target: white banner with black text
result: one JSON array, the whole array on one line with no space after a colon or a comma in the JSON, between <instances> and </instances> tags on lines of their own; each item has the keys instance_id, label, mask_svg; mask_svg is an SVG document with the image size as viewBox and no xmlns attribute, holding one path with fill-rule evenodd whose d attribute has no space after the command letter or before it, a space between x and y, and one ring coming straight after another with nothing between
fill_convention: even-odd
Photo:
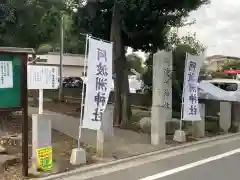
<instances>
[{"instance_id":1,"label":"white banner with black text","mask_svg":"<svg viewBox=\"0 0 240 180\"><path fill-rule=\"evenodd\" d=\"M198 102L198 79L200 71L204 58L203 56L199 56L187 54L186 56L185 71L184 75L183 94L183 104L182 102L183 108L183 115L182 120L187 121L200 121L201 119Z\"/></svg>"},{"instance_id":2,"label":"white banner with black text","mask_svg":"<svg viewBox=\"0 0 240 180\"><path fill-rule=\"evenodd\" d=\"M83 123L82 127L85 128L97 130L101 128L101 123L104 119L103 118L103 114L107 104L110 92L112 88L112 43L109 43L91 38L89 38L89 42L88 63L86 89L86 94L84 110Z\"/></svg>"}]
</instances>

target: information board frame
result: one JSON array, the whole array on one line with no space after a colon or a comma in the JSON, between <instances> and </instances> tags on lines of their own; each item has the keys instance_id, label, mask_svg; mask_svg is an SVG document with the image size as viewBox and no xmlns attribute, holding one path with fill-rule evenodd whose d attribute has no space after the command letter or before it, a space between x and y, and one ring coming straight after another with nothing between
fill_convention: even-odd
<instances>
[{"instance_id":1,"label":"information board frame","mask_svg":"<svg viewBox=\"0 0 240 180\"><path fill-rule=\"evenodd\" d=\"M20 101L19 106L13 107L7 107L3 108L3 107L0 108L0 112L6 112L21 111L22 119L22 170L23 176L28 176L28 98L27 79L27 75L28 55L35 53L33 52L35 51L31 48L27 48L7 47L0 47L0 57L1 55L10 56L15 56L19 57L20 69L19 73L20 81Z\"/></svg>"},{"instance_id":2,"label":"information board frame","mask_svg":"<svg viewBox=\"0 0 240 180\"><path fill-rule=\"evenodd\" d=\"M7 112L22 111L22 110L25 106L25 102L27 98L27 67L28 55L34 53L33 49L29 48L23 48L5 47L0 47L0 62L1 60L1 56L9 57L10 55L13 59L13 57L17 57L19 61L19 73L18 77L20 82L19 87L20 92L19 93L19 102L17 106L11 106L11 105L7 107L1 107L1 103L0 106L0 112ZM4 88L4 91L11 91L11 88ZM16 58L15 61L17 61ZM0 92L1 94L1 89Z\"/></svg>"}]
</instances>

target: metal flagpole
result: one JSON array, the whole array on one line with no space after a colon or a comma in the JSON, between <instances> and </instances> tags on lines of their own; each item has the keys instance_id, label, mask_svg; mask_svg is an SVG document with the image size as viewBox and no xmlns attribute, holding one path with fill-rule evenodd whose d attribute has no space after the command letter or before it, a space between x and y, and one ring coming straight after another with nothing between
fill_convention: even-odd
<instances>
[{"instance_id":1,"label":"metal flagpole","mask_svg":"<svg viewBox=\"0 0 240 180\"><path fill-rule=\"evenodd\" d=\"M82 88L81 100L80 113L80 120L79 129L78 144L78 149L80 148L80 144L81 134L82 126L84 111L85 102L85 98L83 97L85 97L86 77L87 77L86 74L87 58L88 48L89 36L90 35L86 34L85 52L84 59L84 73L83 77L84 77Z\"/></svg>"},{"instance_id":2,"label":"metal flagpole","mask_svg":"<svg viewBox=\"0 0 240 180\"><path fill-rule=\"evenodd\" d=\"M182 131L182 125L183 113L184 99L184 94L183 96L185 87L183 87L182 97L181 108L181 112L180 125L180 131Z\"/></svg>"},{"instance_id":3,"label":"metal flagpole","mask_svg":"<svg viewBox=\"0 0 240 180\"><path fill-rule=\"evenodd\" d=\"M183 123L182 120L183 122L183 118L184 104L184 95L186 86L185 88L186 84L185 86L185 78L186 80L185 75L185 70L184 72L184 77L183 84L182 99L181 108L181 112L180 127L180 131L182 131L182 127ZM187 63L188 55L186 52L185 65L185 69L187 67Z\"/></svg>"}]
</instances>

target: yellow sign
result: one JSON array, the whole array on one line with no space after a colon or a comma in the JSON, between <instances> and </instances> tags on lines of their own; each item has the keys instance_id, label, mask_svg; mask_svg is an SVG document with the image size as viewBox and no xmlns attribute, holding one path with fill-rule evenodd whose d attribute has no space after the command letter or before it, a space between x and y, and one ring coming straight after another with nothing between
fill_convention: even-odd
<instances>
[{"instance_id":1,"label":"yellow sign","mask_svg":"<svg viewBox=\"0 0 240 180\"><path fill-rule=\"evenodd\" d=\"M47 171L51 169L52 167L52 147L48 147L44 148L40 148L36 150L37 158L37 168L43 171Z\"/></svg>"}]
</instances>

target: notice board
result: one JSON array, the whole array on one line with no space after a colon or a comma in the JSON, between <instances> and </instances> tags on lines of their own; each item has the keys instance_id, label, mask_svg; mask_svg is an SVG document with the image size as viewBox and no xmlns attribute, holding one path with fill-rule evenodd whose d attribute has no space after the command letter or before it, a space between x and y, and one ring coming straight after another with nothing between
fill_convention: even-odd
<instances>
[{"instance_id":1,"label":"notice board","mask_svg":"<svg viewBox=\"0 0 240 180\"><path fill-rule=\"evenodd\" d=\"M2 53L4 54L0 54L0 63L5 61L8 62L12 62L12 69L13 83L12 87L8 88L0 88L0 109L4 110L5 109L21 109L22 104L21 101L21 54L8 54Z\"/></svg>"}]
</instances>

